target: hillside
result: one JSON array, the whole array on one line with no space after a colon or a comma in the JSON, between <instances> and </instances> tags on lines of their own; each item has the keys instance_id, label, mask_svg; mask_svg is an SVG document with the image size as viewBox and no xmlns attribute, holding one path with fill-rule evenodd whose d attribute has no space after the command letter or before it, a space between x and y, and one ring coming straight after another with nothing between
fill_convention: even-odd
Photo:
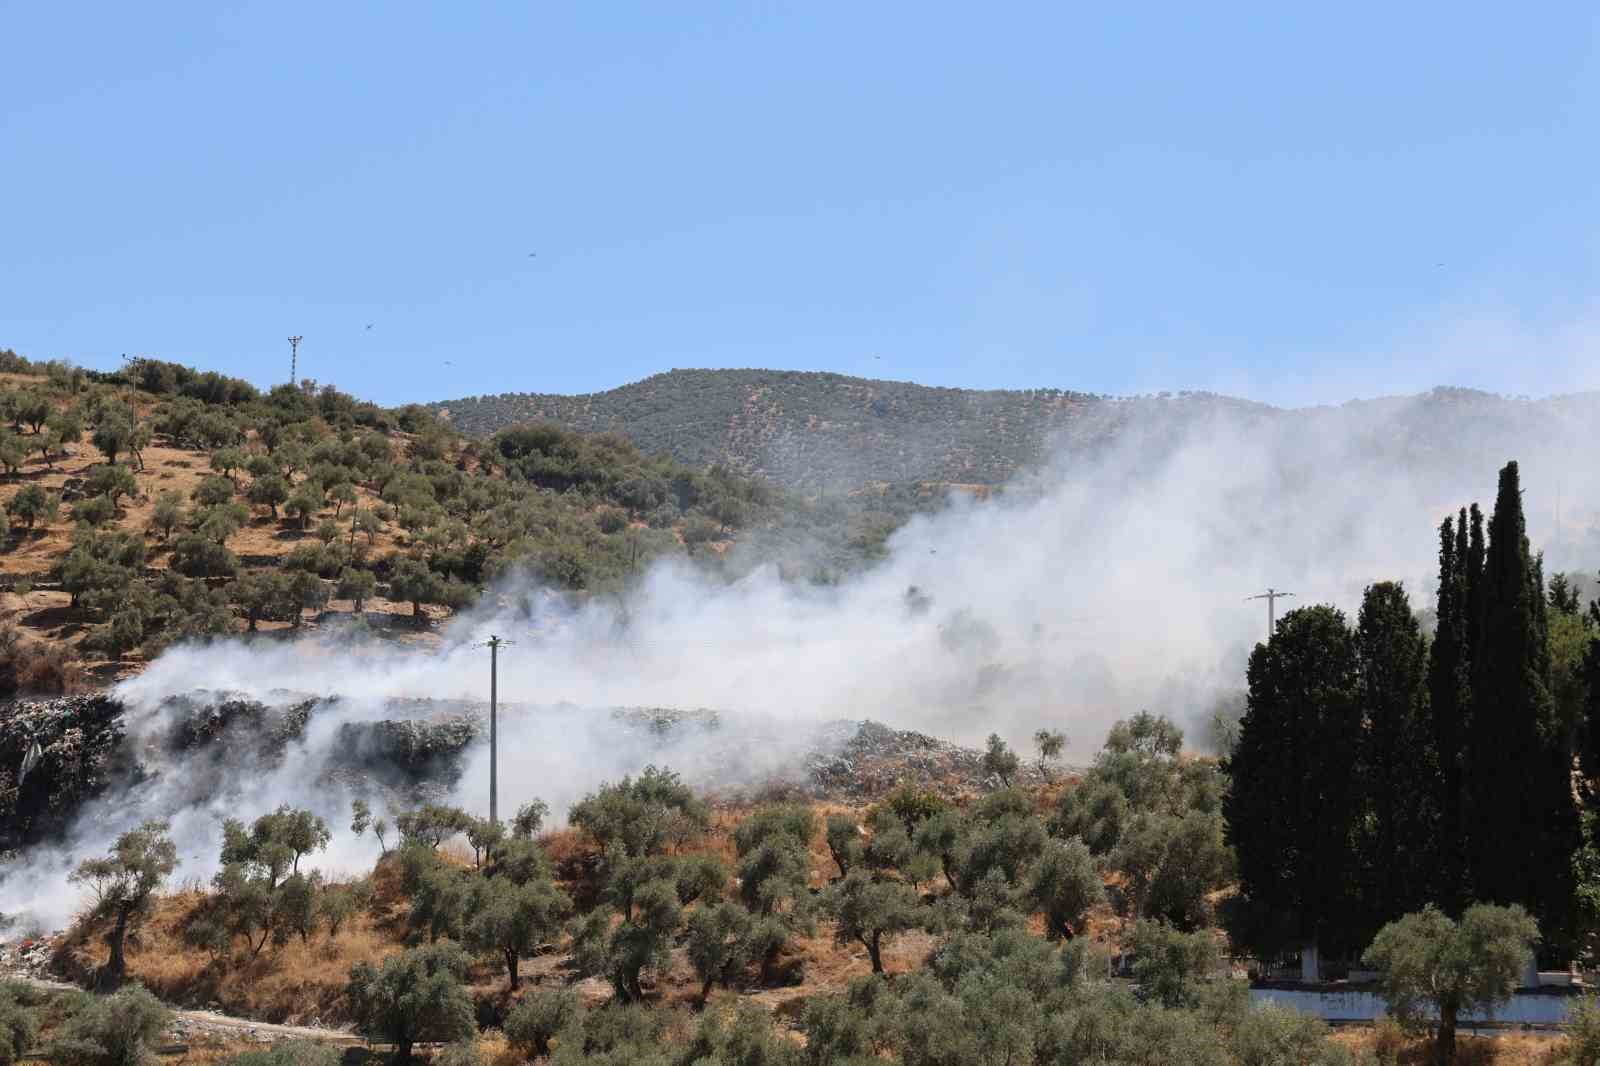
<instances>
[{"instance_id":1,"label":"hillside","mask_svg":"<svg viewBox=\"0 0 1600 1066\"><path fill-rule=\"evenodd\" d=\"M1000 484L1053 454L1081 462L1129 439L1157 449L1181 439L1185 432L1219 422L1286 434L1304 433L1309 449L1319 440L1347 440L1364 453L1417 468L1497 464L1511 453L1527 454L1558 431L1579 429L1600 416L1600 394L1588 393L1533 401L1456 388L1313 408L1283 408L1207 393L1180 393L1117 399L1054 389L999 391L939 388L824 373L762 370L675 370L604 392L574 396L511 393L449 400L429 408L467 436L484 437L515 423L547 421L587 432L610 431L625 436L647 454L663 454L693 466L717 464L800 491L852 489L874 483Z\"/></svg>"},{"instance_id":2,"label":"hillside","mask_svg":"<svg viewBox=\"0 0 1600 1066\"><path fill-rule=\"evenodd\" d=\"M434 410L465 434L484 437L511 423L544 420L587 431L621 431L648 454L667 454L692 466L719 462L744 473L763 475L784 486L799 488L852 487L872 481L1000 484L1039 456L1047 436L1071 425L1104 402L1090 395L1058 390L996 392L928 387L909 383L861 379L836 374L758 370L675 370L605 392L579 396L512 394L461 399L433 405Z\"/></svg>"},{"instance_id":3,"label":"hillside","mask_svg":"<svg viewBox=\"0 0 1600 1066\"><path fill-rule=\"evenodd\" d=\"M352 621L411 632L468 603L506 572L524 572L547 588L581 594L618 589L660 554L680 554L714 566L745 530L772 523L779 500L764 483L642 455L624 439L543 427L502 433L486 444L463 439L420 409L385 410L309 381L261 393L245 382L145 358L107 375L59 363L37 363L0 350L0 505L6 517L0 548L0 692L71 690L87 672L108 681L179 639Z\"/></svg>"}]
</instances>

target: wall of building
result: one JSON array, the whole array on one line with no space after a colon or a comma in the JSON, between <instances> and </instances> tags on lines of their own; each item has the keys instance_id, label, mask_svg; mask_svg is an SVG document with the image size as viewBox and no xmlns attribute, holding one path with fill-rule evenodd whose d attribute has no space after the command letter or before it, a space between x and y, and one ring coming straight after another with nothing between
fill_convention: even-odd
<instances>
[{"instance_id":1,"label":"wall of building","mask_svg":"<svg viewBox=\"0 0 1600 1066\"><path fill-rule=\"evenodd\" d=\"M1308 1013L1329 1021L1375 1021L1387 1014L1387 1001L1371 990L1252 988L1250 992L1252 1004L1272 1002ZM1576 999L1574 995L1530 992L1520 992L1490 1014L1463 1016L1458 1023L1465 1029L1475 1022L1507 1024L1565 1025L1568 1008Z\"/></svg>"}]
</instances>

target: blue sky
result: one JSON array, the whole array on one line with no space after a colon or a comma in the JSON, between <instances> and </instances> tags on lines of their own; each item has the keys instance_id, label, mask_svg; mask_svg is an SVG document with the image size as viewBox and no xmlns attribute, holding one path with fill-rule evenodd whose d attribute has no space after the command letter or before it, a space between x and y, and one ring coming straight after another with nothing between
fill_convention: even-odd
<instances>
[{"instance_id":1,"label":"blue sky","mask_svg":"<svg viewBox=\"0 0 1600 1066\"><path fill-rule=\"evenodd\" d=\"M387 403L506 391L591 391L678 366L812 368L965 387L1062 387L1117 394L1204 387L1294 404L1456 383L1534 395L1600 385L1600 17L1590 4L1233 5L677 4L48 4L0 2L0 346L105 367L132 353L159 355L271 383L287 377L287 334L303 334L302 373Z\"/></svg>"}]
</instances>

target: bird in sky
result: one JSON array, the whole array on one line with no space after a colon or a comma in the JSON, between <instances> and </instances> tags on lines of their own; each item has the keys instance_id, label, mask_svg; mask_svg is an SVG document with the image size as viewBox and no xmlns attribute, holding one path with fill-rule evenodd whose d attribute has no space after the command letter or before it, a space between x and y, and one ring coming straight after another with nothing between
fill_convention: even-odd
<instances>
[{"instance_id":1,"label":"bird in sky","mask_svg":"<svg viewBox=\"0 0 1600 1066\"><path fill-rule=\"evenodd\" d=\"M537 253L528 253L528 258L532 258L536 257Z\"/></svg>"},{"instance_id":2,"label":"bird in sky","mask_svg":"<svg viewBox=\"0 0 1600 1066\"><path fill-rule=\"evenodd\" d=\"M365 325L365 329L369 331L373 329L373 323L369 323Z\"/></svg>"}]
</instances>

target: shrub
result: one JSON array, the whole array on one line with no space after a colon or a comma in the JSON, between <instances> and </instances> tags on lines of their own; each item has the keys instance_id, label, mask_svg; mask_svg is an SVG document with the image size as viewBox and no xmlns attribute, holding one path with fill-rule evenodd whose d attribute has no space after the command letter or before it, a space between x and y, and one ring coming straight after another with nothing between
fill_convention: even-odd
<instances>
[{"instance_id":1,"label":"shrub","mask_svg":"<svg viewBox=\"0 0 1600 1066\"><path fill-rule=\"evenodd\" d=\"M1184 933L1162 923L1151 921L1140 921L1134 927L1130 943L1136 956L1133 971L1134 977L1148 997L1168 1007L1193 1006L1199 998L1200 982L1208 978L1220 957L1216 940L1207 932Z\"/></svg>"},{"instance_id":2,"label":"shrub","mask_svg":"<svg viewBox=\"0 0 1600 1066\"><path fill-rule=\"evenodd\" d=\"M1570 1066L1600 1066L1600 1000L1592 996L1585 996L1570 1007L1567 1015L1568 1031L1568 1043L1560 1050L1561 1062Z\"/></svg>"},{"instance_id":3,"label":"shrub","mask_svg":"<svg viewBox=\"0 0 1600 1066\"><path fill-rule=\"evenodd\" d=\"M14 984L0 985L0 1066L12 1066L30 1047L38 1032L38 1020L35 1012L29 1005L31 989L26 986Z\"/></svg>"},{"instance_id":4,"label":"shrub","mask_svg":"<svg viewBox=\"0 0 1600 1066\"><path fill-rule=\"evenodd\" d=\"M1328 1041L1329 1027L1317 1017L1268 1002L1261 1007L1247 1011L1239 1021L1232 1035L1233 1050L1241 1066L1332 1066L1349 1060L1348 1052Z\"/></svg>"},{"instance_id":5,"label":"shrub","mask_svg":"<svg viewBox=\"0 0 1600 1066\"><path fill-rule=\"evenodd\" d=\"M577 993L569 988L541 988L532 991L510 1011L505 1020L503 1030L508 1041L512 1046L530 1057L540 1057L549 1055L551 1038L580 1016L582 1007Z\"/></svg>"},{"instance_id":6,"label":"shrub","mask_svg":"<svg viewBox=\"0 0 1600 1066\"><path fill-rule=\"evenodd\" d=\"M61 1027L50 1047L50 1061L61 1066L144 1066L151 1058L151 1045L163 1033L170 1019L168 1010L141 985L133 984L108 997L84 1000Z\"/></svg>"}]
</instances>

